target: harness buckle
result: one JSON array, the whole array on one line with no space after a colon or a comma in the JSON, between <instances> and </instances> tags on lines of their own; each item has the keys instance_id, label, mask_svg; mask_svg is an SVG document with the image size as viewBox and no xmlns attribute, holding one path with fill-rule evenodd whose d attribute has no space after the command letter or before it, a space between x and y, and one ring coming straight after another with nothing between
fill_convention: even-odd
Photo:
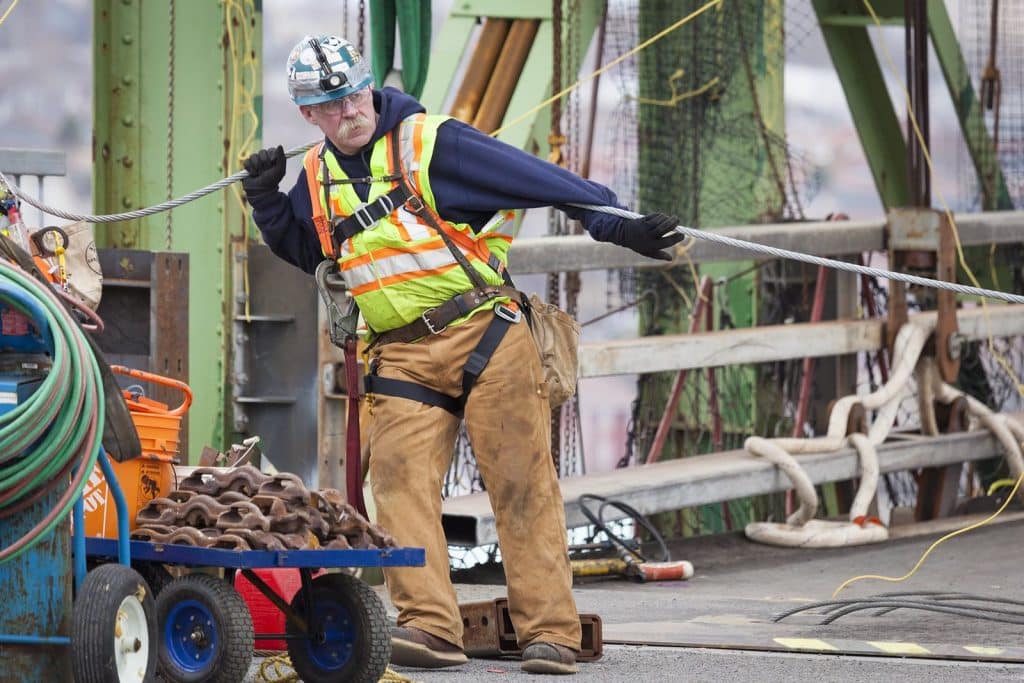
<instances>
[{"instance_id":1,"label":"harness buckle","mask_svg":"<svg viewBox=\"0 0 1024 683\"><path fill-rule=\"evenodd\" d=\"M363 205L355 210L352 214L364 231L370 230L374 225L377 222L369 211L369 205Z\"/></svg>"},{"instance_id":2,"label":"harness buckle","mask_svg":"<svg viewBox=\"0 0 1024 683\"><path fill-rule=\"evenodd\" d=\"M503 319L513 324L519 323L522 317L522 311L519 309L513 309L505 304L501 303L494 307L494 314L498 317Z\"/></svg>"},{"instance_id":3,"label":"harness buckle","mask_svg":"<svg viewBox=\"0 0 1024 683\"><path fill-rule=\"evenodd\" d=\"M384 216L390 215L395 209L394 203L388 194L383 195L377 200L380 205L385 209Z\"/></svg>"},{"instance_id":4,"label":"harness buckle","mask_svg":"<svg viewBox=\"0 0 1024 683\"><path fill-rule=\"evenodd\" d=\"M425 206L421 198L417 194L413 194L406 200L405 204L412 213L417 214L425 210Z\"/></svg>"},{"instance_id":5,"label":"harness buckle","mask_svg":"<svg viewBox=\"0 0 1024 683\"><path fill-rule=\"evenodd\" d=\"M438 334L442 332L447 328L447 324L437 327L428 316L428 314L433 313L437 308L430 308L423 312L420 317L424 322L427 328L431 334Z\"/></svg>"}]
</instances>

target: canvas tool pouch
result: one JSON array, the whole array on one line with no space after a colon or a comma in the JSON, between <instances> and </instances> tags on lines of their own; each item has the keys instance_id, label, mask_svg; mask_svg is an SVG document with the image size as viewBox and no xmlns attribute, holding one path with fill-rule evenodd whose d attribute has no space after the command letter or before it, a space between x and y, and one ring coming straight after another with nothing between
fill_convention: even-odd
<instances>
[{"instance_id":1,"label":"canvas tool pouch","mask_svg":"<svg viewBox=\"0 0 1024 683\"><path fill-rule=\"evenodd\" d=\"M93 224L85 222L77 222L60 227L61 231L66 234L68 241L65 253L65 265L69 292L91 309L96 311L100 302L103 284L103 277L98 258L94 235ZM56 277L59 269L59 258L47 247L53 240L44 236L41 240L35 240L38 254L52 277ZM37 232L45 233L48 228L44 228Z\"/></svg>"},{"instance_id":2,"label":"canvas tool pouch","mask_svg":"<svg viewBox=\"0 0 1024 683\"><path fill-rule=\"evenodd\" d=\"M579 323L556 305L542 301L535 293L529 296L529 319L531 330L539 352L543 371L548 387L549 402L552 408L558 407L576 393L579 366L578 353L580 330Z\"/></svg>"}]
</instances>

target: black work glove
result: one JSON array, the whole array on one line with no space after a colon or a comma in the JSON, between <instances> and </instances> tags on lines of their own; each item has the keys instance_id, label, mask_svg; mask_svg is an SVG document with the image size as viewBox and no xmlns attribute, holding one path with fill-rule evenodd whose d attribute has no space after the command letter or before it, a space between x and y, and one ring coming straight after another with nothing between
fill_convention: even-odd
<instances>
[{"instance_id":1,"label":"black work glove","mask_svg":"<svg viewBox=\"0 0 1024 683\"><path fill-rule=\"evenodd\" d=\"M243 163L245 170L249 173L248 177L243 178L241 182L247 199L252 199L278 191L279 184L286 172L286 159L283 146L279 145L275 148L267 148L251 155Z\"/></svg>"},{"instance_id":2,"label":"black work glove","mask_svg":"<svg viewBox=\"0 0 1024 683\"><path fill-rule=\"evenodd\" d=\"M673 257L671 253L664 250L682 241L686 236L674 230L678 223L677 217L658 213L652 213L640 218L622 220L619 225L611 234L608 241L633 250L647 257L671 262Z\"/></svg>"}]
</instances>

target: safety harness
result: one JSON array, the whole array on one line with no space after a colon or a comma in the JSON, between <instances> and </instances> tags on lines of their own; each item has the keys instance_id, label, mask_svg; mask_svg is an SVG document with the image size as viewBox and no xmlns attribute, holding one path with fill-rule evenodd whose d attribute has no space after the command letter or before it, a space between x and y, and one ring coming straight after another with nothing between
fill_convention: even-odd
<instances>
[{"instance_id":1,"label":"safety harness","mask_svg":"<svg viewBox=\"0 0 1024 683\"><path fill-rule=\"evenodd\" d=\"M400 397L439 407L460 418L471 390L512 324L520 322L527 299L514 287L504 264L493 254L489 254L486 263L505 280L505 285L489 285L470 263L448 232L442 218L423 200L414 187L402 162L398 127L390 132L390 173L386 176L331 180L325 157L326 143L319 150L323 204L320 196L314 197L314 207L327 206L327 215L314 210L314 222L322 249L329 258L320 266L336 271L338 254L344 241L367 229L402 205L437 233L472 283L472 289L422 313L420 317L403 326L376 334L370 346L409 341L441 333L451 323L490 301L504 297L516 302L517 308L499 302L494 308L494 317L464 366L461 396L454 397L414 382L377 376L372 362L363 380L366 393ZM331 218L330 188L333 184L396 182L395 188L375 201L365 204L346 217ZM345 337L355 337L353 309L343 316L337 306L327 303L332 342L346 349ZM311 185L311 193L318 193Z\"/></svg>"}]
</instances>

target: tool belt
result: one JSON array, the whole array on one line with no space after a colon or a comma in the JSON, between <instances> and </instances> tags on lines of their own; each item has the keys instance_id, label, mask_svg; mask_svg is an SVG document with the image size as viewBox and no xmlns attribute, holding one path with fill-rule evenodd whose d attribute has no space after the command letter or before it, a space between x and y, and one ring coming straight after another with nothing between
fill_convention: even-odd
<instances>
[{"instance_id":1,"label":"tool belt","mask_svg":"<svg viewBox=\"0 0 1024 683\"><path fill-rule=\"evenodd\" d=\"M475 288L452 298L440 305L427 310L417 319L401 327L380 333L373 339L371 346L396 342L407 342L441 332L450 324L457 319L467 315L484 303L502 297L507 297L523 306L525 302L522 293L512 287L495 285Z\"/></svg>"}]
</instances>

